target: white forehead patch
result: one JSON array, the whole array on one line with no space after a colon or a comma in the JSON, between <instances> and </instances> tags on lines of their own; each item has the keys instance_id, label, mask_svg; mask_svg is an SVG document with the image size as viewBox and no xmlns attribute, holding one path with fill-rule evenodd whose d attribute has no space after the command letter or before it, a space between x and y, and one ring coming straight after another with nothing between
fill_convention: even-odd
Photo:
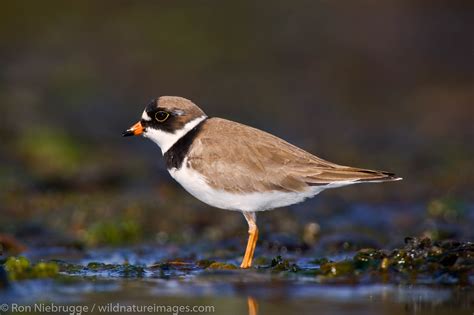
<instances>
[{"instance_id":1,"label":"white forehead patch","mask_svg":"<svg viewBox=\"0 0 474 315\"><path fill-rule=\"evenodd\" d=\"M146 121L150 121L152 118L145 112L147 111L143 111L142 116L141 118Z\"/></svg>"}]
</instances>

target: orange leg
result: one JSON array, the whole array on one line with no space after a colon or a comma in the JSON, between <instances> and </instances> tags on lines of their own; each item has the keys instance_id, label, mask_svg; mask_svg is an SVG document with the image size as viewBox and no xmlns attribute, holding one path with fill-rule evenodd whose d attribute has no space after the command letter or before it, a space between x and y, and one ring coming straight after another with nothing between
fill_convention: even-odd
<instances>
[{"instance_id":1,"label":"orange leg","mask_svg":"<svg viewBox=\"0 0 474 315\"><path fill-rule=\"evenodd\" d=\"M247 221L249 228L248 233L249 231L249 236L247 245L244 257L240 267L243 268L247 268L251 267L253 257L258 237L258 229L256 223L256 216L255 212L243 212L244 217Z\"/></svg>"},{"instance_id":2,"label":"orange leg","mask_svg":"<svg viewBox=\"0 0 474 315\"><path fill-rule=\"evenodd\" d=\"M254 297L248 296L248 300L247 298L248 304L248 315L258 315L258 303L256 299Z\"/></svg>"}]
</instances>

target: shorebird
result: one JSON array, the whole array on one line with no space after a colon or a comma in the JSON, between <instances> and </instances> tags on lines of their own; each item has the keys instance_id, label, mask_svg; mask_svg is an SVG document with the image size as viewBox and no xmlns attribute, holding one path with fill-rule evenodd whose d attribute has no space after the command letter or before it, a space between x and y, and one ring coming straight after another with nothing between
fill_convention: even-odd
<instances>
[{"instance_id":1,"label":"shorebird","mask_svg":"<svg viewBox=\"0 0 474 315\"><path fill-rule=\"evenodd\" d=\"M141 135L152 140L160 147L170 174L186 191L203 202L217 208L239 211L243 214L248 224L249 237L241 268L250 268L258 237L256 218L256 212L292 205L314 196L326 189L340 187L360 183L371 183L401 180L391 172L364 169L340 165L322 159L267 132L232 121L220 118L210 118L194 102L181 97L163 96L151 101L142 113L140 121L124 132L123 136Z\"/></svg>"}]
</instances>

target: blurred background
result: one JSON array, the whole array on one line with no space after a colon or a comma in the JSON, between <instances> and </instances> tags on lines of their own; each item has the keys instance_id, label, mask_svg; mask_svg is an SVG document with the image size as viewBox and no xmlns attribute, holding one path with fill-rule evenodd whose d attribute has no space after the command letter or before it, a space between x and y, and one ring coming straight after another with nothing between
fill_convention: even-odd
<instances>
[{"instance_id":1,"label":"blurred background","mask_svg":"<svg viewBox=\"0 0 474 315\"><path fill-rule=\"evenodd\" d=\"M231 119L271 132L319 156L341 164L390 171L404 177L404 181L379 185L361 185L325 192L313 200L297 206L261 214L262 250L323 249L397 245L408 235L444 238L472 239L474 167L474 55L474 7L472 1L419 1L263 1L255 2L183 1L5 1L0 12L0 137L0 241L7 252L54 246L90 247L141 243L158 244L187 244L204 241L222 249L234 248L239 254L246 242L246 225L241 214L213 209L189 196L166 172L159 148L145 138L121 138L121 132L135 122L150 99L162 95L179 95L195 101L208 115Z\"/></svg>"}]
</instances>

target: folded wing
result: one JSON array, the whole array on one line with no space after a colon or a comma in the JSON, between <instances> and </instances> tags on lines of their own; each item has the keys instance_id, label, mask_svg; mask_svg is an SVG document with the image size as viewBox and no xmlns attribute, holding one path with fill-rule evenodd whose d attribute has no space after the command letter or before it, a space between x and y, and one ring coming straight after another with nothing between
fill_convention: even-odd
<instances>
[{"instance_id":1,"label":"folded wing","mask_svg":"<svg viewBox=\"0 0 474 315\"><path fill-rule=\"evenodd\" d=\"M324 186L334 184L347 184L361 182L367 182L390 181L400 179L391 173L343 166L323 160L281 139L263 131L237 123L217 118L207 119L199 135L199 140L194 142L189 153L188 162L196 170L205 176L209 185L233 192L261 192L270 190L285 191L303 191L311 186Z\"/></svg>"}]
</instances>

